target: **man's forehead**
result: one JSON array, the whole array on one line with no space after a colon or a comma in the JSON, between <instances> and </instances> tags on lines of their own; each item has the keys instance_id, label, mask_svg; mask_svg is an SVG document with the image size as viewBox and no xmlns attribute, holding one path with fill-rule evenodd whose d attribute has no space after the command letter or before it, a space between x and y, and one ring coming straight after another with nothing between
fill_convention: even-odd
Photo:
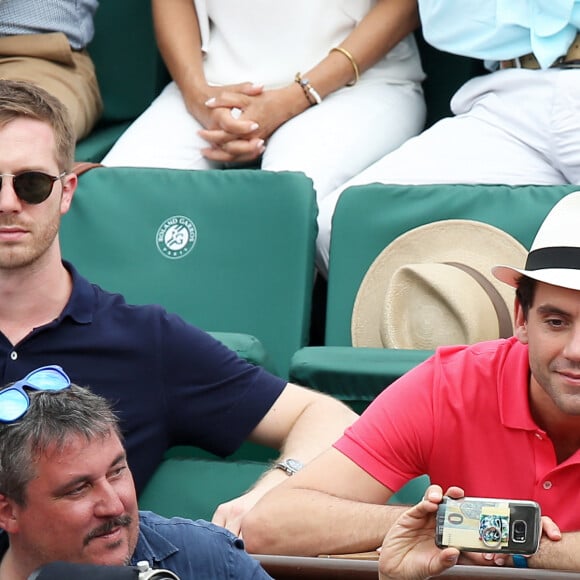
<instances>
[{"instance_id":1,"label":"man's forehead","mask_svg":"<svg viewBox=\"0 0 580 580\"><path fill-rule=\"evenodd\" d=\"M111 454L118 455L119 450L124 448L115 429L110 428L108 432L90 435L84 433L72 432L66 434L57 441L49 442L44 446L41 453L37 456L39 461L59 462L70 461L72 457L85 455L91 450L93 450L101 455L109 450Z\"/></svg>"}]
</instances>

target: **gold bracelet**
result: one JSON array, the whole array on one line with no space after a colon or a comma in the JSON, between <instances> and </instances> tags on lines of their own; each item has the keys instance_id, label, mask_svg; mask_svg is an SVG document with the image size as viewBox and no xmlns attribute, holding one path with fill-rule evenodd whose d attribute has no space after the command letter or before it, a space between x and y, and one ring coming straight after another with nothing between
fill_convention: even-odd
<instances>
[{"instance_id":1,"label":"gold bracelet","mask_svg":"<svg viewBox=\"0 0 580 580\"><path fill-rule=\"evenodd\" d=\"M303 77L300 72L297 72L295 76L295 82L299 84L302 89L304 93L306 98L311 105L316 105L321 103L322 99L320 95L314 88L310 83L308 79Z\"/></svg>"},{"instance_id":2,"label":"gold bracelet","mask_svg":"<svg viewBox=\"0 0 580 580\"><path fill-rule=\"evenodd\" d=\"M340 53L344 55L350 62L352 66L354 73L354 80L346 84L346 86L351 86L355 85L358 81L360 77L360 73L358 65L352 54L349 51L342 47L335 47L331 49L329 54L335 51Z\"/></svg>"}]
</instances>

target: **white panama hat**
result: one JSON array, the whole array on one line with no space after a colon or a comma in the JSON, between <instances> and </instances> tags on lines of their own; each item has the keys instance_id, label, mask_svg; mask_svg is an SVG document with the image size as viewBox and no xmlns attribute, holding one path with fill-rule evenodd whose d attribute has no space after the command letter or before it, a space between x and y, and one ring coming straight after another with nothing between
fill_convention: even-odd
<instances>
[{"instance_id":1,"label":"white panama hat","mask_svg":"<svg viewBox=\"0 0 580 580\"><path fill-rule=\"evenodd\" d=\"M518 279L523 275L538 281L575 290L580 290L580 190L567 195L555 204L546 217L540 227L533 242L524 267L520 268L506 265L495 266L492 271L494 276L499 280L516 288Z\"/></svg>"},{"instance_id":2,"label":"white panama hat","mask_svg":"<svg viewBox=\"0 0 580 580\"><path fill-rule=\"evenodd\" d=\"M502 260L519 266L524 264L527 251L518 241L504 231L485 223L469 220L443 220L418 227L406 232L391 242L376 258L363 278L356 297L351 320L351 337L354 346L387 348L432 349L444 344L467 344L511 335L513 331L512 314L515 291L491 276L491 268Z\"/></svg>"}]
</instances>

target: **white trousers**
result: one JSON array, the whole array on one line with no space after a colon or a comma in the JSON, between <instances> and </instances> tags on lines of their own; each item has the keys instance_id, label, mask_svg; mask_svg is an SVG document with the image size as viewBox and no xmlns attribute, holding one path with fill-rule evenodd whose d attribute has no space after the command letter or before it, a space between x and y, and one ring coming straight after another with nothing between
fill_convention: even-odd
<instances>
[{"instance_id":1,"label":"white trousers","mask_svg":"<svg viewBox=\"0 0 580 580\"><path fill-rule=\"evenodd\" d=\"M322 103L307 110L278 128L268 141L261 162L261 169L275 171L290 170L303 172L312 179L319 201L342 184L412 136L418 134L424 126L425 106L419 83L391 84L382 81L370 79L360 81L356 86L343 88L325 98ZM141 116L134 122L101 162L108 166L143 166L188 169L209 169L221 167L203 158L200 150L208 145L197 133L201 126L188 112L178 87L172 82Z\"/></svg>"},{"instance_id":2,"label":"white trousers","mask_svg":"<svg viewBox=\"0 0 580 580\"><path fill-rule=\"evenodd\" d=\"M347 187L378 182L392 184L469 183L521 185L530 184L580 184L580 69L551 69L543 71L518 69L508 69L499 71L470 80L455 94L451 102L451 108L455 116L441 120L432 127L375 163L328 195L320 204L317 264L320 271L327 276L332 216L341 192Z\"/></svg>"}]
</instances>

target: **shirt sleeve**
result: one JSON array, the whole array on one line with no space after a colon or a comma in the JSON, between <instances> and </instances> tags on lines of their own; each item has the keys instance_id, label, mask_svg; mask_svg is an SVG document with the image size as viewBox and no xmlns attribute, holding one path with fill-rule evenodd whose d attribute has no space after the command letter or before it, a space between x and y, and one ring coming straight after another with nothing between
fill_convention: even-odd
<instances>
[{"instance_id":1,"label":"shirt sleeve","mask_svg":"<svg viewBox=\"0 0 580 580\"><path fill-rule=\"evenodd\" d=\"M396 492L410 479L428 472L428 466L433 440L434 422L433 385L436 380L434 358L428 360L406 374L384 390L371 404L354 424L347 429L343 437L336 443L335 447L390 490Z\"/></svg>"},{"instance_id":2,"label":"shirt sleeve","mask_svg":"<svg viewBox=\"0 0 580 580\"><path fill-rule=\"evenodd\" d=\"M260 367L250 364L205 332L185 322L177 316L165 313L162 323L163 378L172 444L196 445L219 456L227 456L236 450L267 413L286 385L286 381L269 373Z\"/></svg>"}]
</instances>

